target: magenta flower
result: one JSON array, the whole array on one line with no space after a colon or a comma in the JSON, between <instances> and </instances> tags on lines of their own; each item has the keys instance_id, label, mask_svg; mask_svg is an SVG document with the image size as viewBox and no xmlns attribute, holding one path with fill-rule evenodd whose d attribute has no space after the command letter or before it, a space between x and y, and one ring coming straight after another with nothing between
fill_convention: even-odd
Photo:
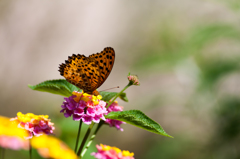
<instances>
[{"instance_id":1,"label":"magenta flower","mask_svg":"<svg viewBox=\"0 0 240 159\"><path fill-rule=\"evenodd\" d=\"M106 120L104 116L105 115L107 114L107 111L105 107L107 103L99 99L103 98L100 95L96 96L78 92L74 91L72 96L71 96L68 98L63 98L66 100L62 103L64 104L60 107L64 108L59 112L64 113L65 118L72 116L73 116L73 120L78 121L82 119L83 122L88 125L92 123L92 122L99 123L101 119L105 121Z\"/></svg>"},{"instance_id":2,"label":"magenta flower","mask_svg":"<svg viewBox=\"0 0 240 159\"><path fill-rule=\"evenodd\" d=\"M106 119L105 123L109 124L110 127L116 127L118 130L123 131L123 128L120 127L121 124L125 124L125 122L113 119ZM107 108L108 113L114 111L122 111L123 109L123 107L118 105L118 103L119 102L115 101Z\"/></svg>"}]
</instances>

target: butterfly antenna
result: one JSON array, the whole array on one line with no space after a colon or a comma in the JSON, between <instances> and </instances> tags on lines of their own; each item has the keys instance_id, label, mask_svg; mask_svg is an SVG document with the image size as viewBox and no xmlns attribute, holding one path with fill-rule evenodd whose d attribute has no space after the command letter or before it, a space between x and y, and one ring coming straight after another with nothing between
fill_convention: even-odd
<instances>
[{"instance_id":1,"label":"butterfly antenna","mask_svg":"<svg viewBox=\"0 0 240 159\"><path fill-rule=\"evenodd\" d=\"M116 88L121 88L118 86L116 87L114 87L103 90L101 91L104 91Z\"/></svg>"}]
</instances>

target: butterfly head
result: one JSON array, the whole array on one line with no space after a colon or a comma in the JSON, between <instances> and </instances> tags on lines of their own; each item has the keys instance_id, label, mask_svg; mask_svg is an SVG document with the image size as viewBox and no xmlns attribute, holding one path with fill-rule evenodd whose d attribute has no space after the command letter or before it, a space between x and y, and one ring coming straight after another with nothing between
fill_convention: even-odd
<instances>
[{"instance_id":1,"label":"butterfly head","mask_svg":"<svg viewBox=\"0 0 240 159\"><path fill-rule=\"evenodd\" d=\"M96 90L95 89L92 93L92 95L97 96L99 95L99 92Z\"/></svg>"}]
</instances>

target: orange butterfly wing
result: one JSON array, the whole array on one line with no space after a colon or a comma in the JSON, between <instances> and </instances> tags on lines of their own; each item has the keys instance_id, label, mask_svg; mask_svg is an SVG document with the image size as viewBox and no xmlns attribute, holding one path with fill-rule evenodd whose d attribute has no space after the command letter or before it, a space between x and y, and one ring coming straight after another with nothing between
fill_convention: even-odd
<instances>
[{"instance_id":1,"label":"orange butterfly wing","mask_svg":"<svg viewBox=\"0 0 240 159\"><path fill-rule=\"evenodd\" d=\"M100 94L95 90L102 85L107 78L111 71L114 63L115 55L113 48L109 47L107 47L100 53L93 54L88 57L86 57L83 55L78 54L78 55L73 54L73 55L68 57L68 60L61 64L59 68L60 74L65 77L67 81L75 85L81 89L85 92L89 94L96 94L94 95Z\"/></svg>"},{"instance_id":2,"label":"orange butterfly wing","mask_svg":"<svg viewBox=\"0 0 240 159\"><path fill-rule=\"evenodd\" d=\"M94 58L96 61L96 63L99 67L99 73L100 75L98 83L96 88L100 87L102 85L109 75L112 69L115 59L115 53L114 49L110 47L106 47L101 53L93 54L88 57L90 58Z\"/></svg>"}]
</instances>

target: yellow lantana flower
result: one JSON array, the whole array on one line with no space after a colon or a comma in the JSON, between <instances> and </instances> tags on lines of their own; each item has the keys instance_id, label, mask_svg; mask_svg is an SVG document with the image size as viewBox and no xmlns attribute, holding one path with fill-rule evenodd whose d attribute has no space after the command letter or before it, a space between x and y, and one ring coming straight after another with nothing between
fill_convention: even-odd
<instances>
[{"instance_id":1,"label":"yellow lantana flower","mask_svg":"<svg viewBox=\"0 0 240 159\"><path fill-rule=\"evenodd\" d=\"M45 158L62 159L76 159L78 158L74 151L70 149L67 145L60 140L52 136L47 135L43 135L38 137L33 137L31 140L31 144L33 148L37 149L40 155Z\"/></svg>"},{"instance_id":2,"label":"yellow lantana flower","mask_svg":"<svg viewBox=\"0 0 240 159\"><path fill-rule=\"evenodd\" d=\"M24 129L22 129L18 127L18 123L14 121L10 121L10 118L4 117L5 116L0 116L0 147L7 148L15 150L24 149L28 149L29 145L29 141L25 139L25 138L29 136L29 132Z\"/></svg>"}]
</instances>

